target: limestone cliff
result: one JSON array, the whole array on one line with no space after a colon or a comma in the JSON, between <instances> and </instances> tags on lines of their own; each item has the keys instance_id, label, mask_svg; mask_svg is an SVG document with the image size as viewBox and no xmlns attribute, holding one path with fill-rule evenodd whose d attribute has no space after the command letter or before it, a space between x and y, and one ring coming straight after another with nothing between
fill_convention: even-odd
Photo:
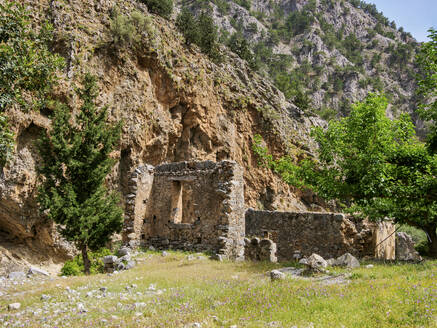
<instances>
[{"instance_id":1,"label":"limestone cliff","mask_svg":"<svg viewBox=\"0 0 437 328\"><path fill-rule=\"evenodd\" d=\"M414 62L414 57L418 47L416 40L401 27L397 27L395 22L391 22L371 4L366 1L352 0L225 0L177 0L181 7L189 7L195 13L203 11L207 2L211 7L214 20L221 30L223 43L229 44L233 34L240 34L247 40L252 52L252 58L259 72L273 79L280 88L293 99L293 89L299 87L309 96L311 103L309 110L317 113L326 118L347 114L350 109L350 104L362 99L370 92L384 92L389 96L390 114L395 117L402 112L412 113L419 129L421 124L414 112L416 106L415 89L415 75L417 71Z\"/></svg>"},{"instance_id":2,"label":"limestone cliff","mask_svg":"<svg viewBox=\"0 0 437 328\"><path fill-rule=\"evenodd\" d=\"M303 195L286 185L270 171L259 166L251 149L254 134L261 134L269 148L276 154L287 152L296 156L311 152L312 144L308 136L310 127L324 123L315 117L306 117L302 111L292 104L268 81L250 70L246 63L231 53L227 53L223 63L214 64L194 46L186 46L181 35L176 30L172 22L148 13L145 6L134 0L69 0L25 0L33 14L33 24L37 29L43 19L50 21L56 30L53 50L65 57L67 65L53 94L55 98L68 102L74 109L79 103L72 90L84 72L90 72L98 77L100 92L99 103L109 106L110 121L124 121L121 147L114 155L118 162L108 180L108 186L123 193L127 193L127 180L132 170L144 163L154 164L195 159L216 161L224 159L236 160L244 169L246 206L270 209L292 210L305 209L312 203L302 200ZM52 226L40 215L35 200L37 182L36 169L39 158L34 144L41 132L50 126L49 112L24 112L12 107L7 113L16 137L15 157L4 169L0 179L0 228L3 245L25 245L31 250L39 250L40 256L35 258L30 251L20 257L30 257L40 263L44 257L62 260L70 249L57 239ZM135 10L148 19L147 28L139 32L141 37L136 44L117 45L110 30L110 21L115 12L128 18Z\"/></svg>"}]
</instances>

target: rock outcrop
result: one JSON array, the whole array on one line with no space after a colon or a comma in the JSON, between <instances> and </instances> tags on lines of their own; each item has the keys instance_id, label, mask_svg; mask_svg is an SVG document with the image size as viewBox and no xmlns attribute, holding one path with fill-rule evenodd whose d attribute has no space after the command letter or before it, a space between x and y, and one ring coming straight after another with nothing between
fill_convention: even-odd
<instances>
[{"instance_id":1,"label":"rock outcrop","mask_svg":"<svg viewBox=\"0 0 437 328\"><path fill-rule=\"evenodd\" d=\"M216 1L210 1L213 10L212 15L217 25L227 36L240 32L253 48L255 53L264 60L260 64L260 70L272 75L288 73L311 98L311 108L324 116L330 116L328 108L342 115L346 115L350 104L365 97L369 91L383 90L390 95L390 115L397 116L402 110L412 113L415 109L415 71L414 57L419 45L411 35L386 18L374 8L354 5L352 1L332 0L328 1L294 0L267 1L263 0L239 1L226 1L226 7ZM281 71L275 71L265 63L266 57L274 61L277 55L281 55ZM193 0L191 7L193 12L198 13L206 7ZM178 0L179 5L187 6L186 1ZM268 50L274 55L268 57ZM423 125L417 120L419 128Z\"/></svg>"},{"instance_id":2,"label":"rock outcrop","mask_svg":"<svg viewBox=\"0 0 437 328\"><path fill-rule=\"evenodd\" d=\"M107 180L108 186L126 196L129 191L128 180L133 170L144 163L157 164L195 159L218 161L231 158L244 167L245 198L248 206L285 210L305 210L307 206L301 199L301 194L284 183L269 170L258 166L258 160L252 151L253 137L259 133L275 155L290 152L297 154L309 154L312 147L309 132L312 126L323 124L319 119L306 117L297 107L287 101L282 94L267 80L252 72L244 61L232 54L227 54L223 63L215 64L195 47L186 46L171 21L149 14L145 5L135 0L112 1L108 0L91 1L73 0L66 4L50 0L24 0L25 7L32 8L33 25L40 26L44 19L53 23L55 36L53 49L65 57L67 65L59 80L59 85L52 91L53 97L67 102L75 109L79 104L72 90L85 71L98 76L100 93L98 99L99 105L109 105L109 122L124 121L120 148L112 156L118 161ZM43 130L50 128L49 112L24 112L12 106L6 113L16 137L15 156L0 175L0 232L8 236L8 241L14 245L23 245L28 250L22 257L36 263L67 259L72 249L59 238L53 225L45 220L36 203L37 181L36 167L40 158L34 144ZM114 8L119 7L119 14L128 16L136 11L150 19L150 30L141 32L141 40L135 46L115 47L109 25Z\"/></svg>"}]
</instances>

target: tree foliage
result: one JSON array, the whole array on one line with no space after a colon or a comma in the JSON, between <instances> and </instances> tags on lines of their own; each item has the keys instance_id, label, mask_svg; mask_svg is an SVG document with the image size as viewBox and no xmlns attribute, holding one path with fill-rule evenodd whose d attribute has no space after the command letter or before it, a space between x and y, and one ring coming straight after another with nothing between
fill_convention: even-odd
<instances>
[{"instance_id":1,"label":"tree foliage","mask_svg":"<svg viewBox=\"0 0 437 328\"><path fill-rule=\"evenodd\" d=\"M295 186L309 188L325 199L332 199L340 201L347 211L376 220L381 220L387 217L392 218L399 223L405 223L422 229L427 232L432 241L431 246L431 254L437 257L437 178L437 156L429 153L425 145L417 140L411 119L405 114L398 120L391 120L385 115L387 100L383 97L371 94L364 101L353 106L349 117L336 121L331 121L326 129L320 128L313 129L313 136L318 144L318 161L305 159L297 165L288 156L275 161L266 151L257 139L254 149L267 166L272 168L283 177L285 181Z\"/></svg>"},{"instance_id":2,"label":"tree foliage","mask_svg":"<svg viewBox=\"0 0 437 328\"><path fill-rule=\"evenodd\" d=\"M228 45L230 49L242 59L247 61L251 67L255 69L256 63L254 57L254 55L252 51L249 43L241 32L235 32L230 38L228 42Z\"/></svg>"},{"instance_id":3,"label":"tree foliage","mask_svg":"<svg viewBox=\"0 0 437 328\"><path fill-rule=\"evenodd\" d=\"M55 72L63 66L63 59L49 50L49 46L52 39L52 28L50 24L44 23L38 32L34 30L30 24L29 14L19 2L13 1L7 1L0 5L0 167L5 165L13 150L13 135L8 126L6 117L3 113L11 106L15 105L23 109L39 109L47 105L48 99L47 95L56 80Z\"/></svg>"},{"instance_id":4,"label":"tree foliage","mask_svg":"<svg viewBox=\"0 0 437 328\"><path fill-rule=\"evenodd\" d=\"M417 57L417 62L421 70L418 80L419 92L427 102L420 105L420 114L424 120L431 122L431 127L428 140L428 145L431 152L437 153L437 124L436 126L437 118L437 30L431 28L429 37L431 40L423 44L421 47Z\"/></svg>"},{"instance_id":5,"label":"tree foliage","mask_svg":"<svg viewBox=\"0 0 437 328\"><path fill-rule=\"evenodd\" d=\"M77 93L82 103L79 113L73 117L70 108L64 104L60 104L54 111L51 131L42 136L39 145L42 162L39 171L42 178L42 183L39 189L38 200L42 211L47 214L48 218L59 224L61 234L69 241L74 242L82 252L86 273L89 273L88 249L96 250L104 246L109 240L112 233L121 231L122 225L122 211L118 204L118 197L113 193L109 193L104 185L105 179L115 161L109 156L118 142L120 135L120 124L114 126L106 124L107 112L106 108L98 109L95 104L97 93L95 78L90 75L86 75L83 80L83 87L78 89Z\"/></svg>"},{"instance_id":6,"label":"tree foliage","mask_svg":"<svg viewBox=\"0 0 437 328\"><path fill-rule=\"evenodd\" d=\"M218 30L214 23L210 13L211 8L202 11L199 17L195 17L189 10L184 8L178 16L176 23L179 29L184 35L187 44L193 43L198 45L203 52L215 60L219 59Z\"/></svg>"},{"instance_id":7,"label":"tree foliage","mask_svg":"<svg viewBox=\"0 0 437 328\"><path fill-rule=\"evenodd\" d=\"M181 12L177 18L176 24L178 28L184 36L187 44L198 44L200 39L200 33L198 24L193 14L189 10L188 8L183 8Z\"/></svg>"},{"instance_id":8,"label":"tree foliage","mask_svg":"<svg viewBox=\"0 0 437 328\"><path fill-rule=\"evenodd\" d=\"M145 3L150 12L157 14L165 18L169 18L171 15L173 11L173 0L139 0L144 3Z\"/></svg>"}]
</instances>

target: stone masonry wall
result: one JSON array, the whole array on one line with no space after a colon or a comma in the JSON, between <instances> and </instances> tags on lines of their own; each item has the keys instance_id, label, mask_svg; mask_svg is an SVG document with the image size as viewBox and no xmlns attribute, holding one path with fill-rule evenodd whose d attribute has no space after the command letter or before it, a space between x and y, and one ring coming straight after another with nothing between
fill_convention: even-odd
<instances>
[{"instance_id":1,"label":"stone masonry wall","mask_svg":"<svg viewBox=\"0 0 437 328\"><path fill-rule=\"evenodd\" d=\"M244 257L245 216L243 171L237 163L232 161L210 162L193 162L163 164L153 168L149 166L141 167L134 172L130 181L134 189L127 199L127 209L125 221L125 242L133 245L140 244L153 246L159 249L165 249L169 248L199 251L209 251L222 257L236 259Z\"/></svg>"},{"instance_id":2,"label":"stone masonry wall","mask_svg":"<svg viewBox=\"0 0 437 328\"><path fill-rule=\"evenodd\" d=\"M153 184L154 167L150 165L145 165L137 168L131 175L128 184L129 190L125 202L125 216L123 232L123 240L125 244L128 244L132 247L139 246L144 217L145 217L149 198Z\"/></svg>"},{"instance_id":3,"label":"stone masonry wall","mask_svg":"<svg viewBox=\"0 0 437 328\"><path fill-rule=\"evenodd\" d=\"M267 236L277 244L277 256L279 261L289 260L293 260L293 254L298 251L304 256L309 256L314 252L325 258L336 258L348 252L358 257L370 256L375 257L375 240L374 236L377 225L366 221L356 220L343 214L303 212L305 213L284 212L257 211L250 209L246 212L246 233L247 237L258 236ZM380 247L384 247L383 243Z\"/></svg>"}]
</instances>

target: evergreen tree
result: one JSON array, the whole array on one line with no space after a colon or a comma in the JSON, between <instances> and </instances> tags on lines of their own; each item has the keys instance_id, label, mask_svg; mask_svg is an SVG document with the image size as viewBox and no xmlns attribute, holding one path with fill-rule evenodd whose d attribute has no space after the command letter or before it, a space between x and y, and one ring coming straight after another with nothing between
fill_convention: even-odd
<instances>
[{"instance_id":1,"label":"evergreen tree","mask_svg":"<svg viewBox=\"0 0 437 328\"><path fill-rule=\"evenodd\" d=\"M205 53L212 57L217 56L217 48L218 32L213 20L211 16L207 11L203 11L198 19L198 23L200 34L199 46L202 50Z\"/></svg>"},{"instance_id":2,"label":"evergreen tree","mask_svg":"<svg viewBox=\"0 0 437 328\"><path fill-rule=\"evenodd\" d=\"M173 0L139 0L142 2L146 4L150 12L157 14L165 18L169 18L171 16L173 9Z\"/></svg>"},{"instance_id":3,"label":"evergreen tree","mask_svg":"<svg viewBox=\"0 0 437 328\"><path fill-rule=\"evenodd\" d=\"M88 250L96 250L104 246L109 240L112 233L121 231L122 225L122 210L117 204L120 199L113 193L108 193L104 182L114 163L109 155L114 149L120 138L121 125L111 126L106 123L107 113L106 108L97 108L95 104L97 93L95 77L88 74L83 78L83 86L76 91L82 103L79 113L73 118L69 107L64 104L59 104L54 113L51 130L40 138L38 145L42 160L39 170L42 180L39 190L38 200L42 211L47 214L48 218L59 224L59 228L63 237L72 242L81 250L86 274L90 274L90 262L88 258Z\"/></svg>"},{"instance_id":4,"label":"evergreen tree","mask_svg":"<svg viewBox=\"0 0 437 328\"><path fill-rule=\"evenodd\" d=\"M233 34L229 40L228 45L230 49L242 59L245 60L253 67L255 63L254 59L254 55L251 50L250 45L241 32L237 32Z\"/></svg>"},{"instance_id":5,"label":"evergreen tree","mask_svg":"<svg viewBox=\"0 0 437 328\"><path fill-rule=\"evenodd\" d=\"M177 26L184 36L187 44L192 44L190 43L198 44L200 39L199 27L194 16L187 8L183 8L182 12L178 15L176 23Z\"/></svg>"}]
</instances>

